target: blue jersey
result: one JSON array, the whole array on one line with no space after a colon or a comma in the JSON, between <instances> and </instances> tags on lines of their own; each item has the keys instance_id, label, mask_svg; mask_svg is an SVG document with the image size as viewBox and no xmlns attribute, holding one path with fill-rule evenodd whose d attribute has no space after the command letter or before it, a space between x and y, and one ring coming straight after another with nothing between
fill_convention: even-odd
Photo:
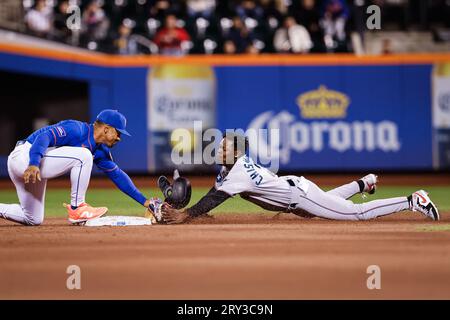
<instances>
[{"instance_id":1,"label":"blue jersey","mask_svg":"<svg viewBox=\"0 0 450 320\"><path fill-rule=\"evenodd\" d=\"M66 120L53 125L44 127L34 132L26 139L32 146L30 150L30 160L29 165L39 166L42 158L48 147L60 147L64 146L81 147L89 149L93 155L94 163L115 183L118 188L141 204L145 204L146 197L136 188L127 174L121 170L113 160L109 147L103 144L96 144L94 138L94 125L74 120Z\"/></svg>"}]
</instances>

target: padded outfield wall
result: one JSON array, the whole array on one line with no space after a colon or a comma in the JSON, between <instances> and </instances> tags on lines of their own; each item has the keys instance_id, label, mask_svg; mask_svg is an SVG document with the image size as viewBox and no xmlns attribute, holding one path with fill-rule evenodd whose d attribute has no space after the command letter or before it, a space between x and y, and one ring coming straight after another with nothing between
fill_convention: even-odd
<instances>
[{"instance_id":1,"label":"padded outfield wall","mask_svg":"<svg viewBox=\"0 0 450 320\"><path fill-rule=\"evenodd\" d=\"M170 137L177 128L191 128L194 120L202 120L204 130L213 126L223 130L229 128L279 129L281 140L276 150L280 160L280 169L284 171L368 170L373 169L406 170L428 170L449 168L450 161L450 55L407 55L376 57L356 57L348 55L316 56L192 56L183 58L111 56L93 53L69 53L0 43L0 70L18 73L84 81L88 83L91 120L104 108L117 108L128 117L128 127L133 137L124 139L113 151L114 158L125 171L132 173L155 172L169 169L171 148ZM5 175L6 157L1 158L1 174ZM195 139L186 148L194 147L202 139ZM263 147L270 148L275 146L267 140ZM194 166L183 169L199 169Z\"/></svg>"}]
</instances>

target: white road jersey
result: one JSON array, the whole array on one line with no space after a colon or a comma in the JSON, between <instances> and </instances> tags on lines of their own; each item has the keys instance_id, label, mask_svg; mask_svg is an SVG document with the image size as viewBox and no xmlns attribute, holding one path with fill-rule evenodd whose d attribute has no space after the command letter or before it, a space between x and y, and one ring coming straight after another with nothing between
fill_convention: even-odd
<instances>
[{"instance_id":1,"label":"white road jersey","mask_svg":"<svg viewBox=\"0 0 450 320\"><path fill-rule=\"evenodd\" d=\"M291 202L291 187L286 180L295 178L296 186L306 193L308 186L303 177L289 176L280 177L265 168L258 165L250 158L246 156L241 156L229 171L224 165L216 179L215 188L232 196L239 194L243 198L258 205L267 210L278 211L287 209Z\"/></svg>"}]
</instances>

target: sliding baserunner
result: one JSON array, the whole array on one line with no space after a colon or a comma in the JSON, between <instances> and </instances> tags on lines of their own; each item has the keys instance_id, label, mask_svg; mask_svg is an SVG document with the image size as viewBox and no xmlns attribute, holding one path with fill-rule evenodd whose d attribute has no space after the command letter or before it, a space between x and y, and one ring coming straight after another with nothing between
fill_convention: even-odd
<instances>
[{"instance_id":1,"label":"sliding baserunner","mask_svg":"<svg viewBox=\"0 0 450 320\"><path fill-rule=\"evenodd\" d=\"M273 211L289 212L306 217L317 217L336 220L367 220L405 210L418 211L433 220L439 220L438 210L425 191L419 190L408 196L375 200L360 204L356 204L347 199L358 193L367 193L372 194L376 191L377 179L376 174L369 174L356 181L351 182L327 192L319 188L316 184L302 176L278 176L253 161L250 157L246 156L248 149L248 143L247 138L233 132L222 139L218 154L223 164L214 187L192 207L178 211L165 203L162 208L162 219L167 223L182 223L193 217L199 216L207 213L228 199L238 194L244 199L254 203L265 209Z\"/></svg>"}]
</instances>

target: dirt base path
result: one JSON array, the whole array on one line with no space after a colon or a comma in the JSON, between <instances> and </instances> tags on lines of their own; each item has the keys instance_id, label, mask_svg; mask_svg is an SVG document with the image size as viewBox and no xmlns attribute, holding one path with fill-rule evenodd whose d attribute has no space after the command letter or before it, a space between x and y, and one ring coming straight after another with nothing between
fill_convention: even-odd
<instances>
[{"instance_id":1,"label":"dirt base path","mask_svg":"<svg viewBox=\"0 0 450 320\"><path fill-rule=\"evenodd\" d=\"M416 213L407 214L403 213L369 222L339 222L314 219L306 220L290 215L282 215L275 219L262 215L222 215L186 225L172 226L159 225L143 227L109 227L95 228L71 226L63 219L47 219L41 227L24 227L0 220L0 299L360 299L364 298L385 299L450 299L450 214L444 214L445 220L438 223L428 222ZM81 269L81 290L67 290L66 285L67 275L66 270L69 265L78 265ZM378 265L381 269L381 290L368 290L366 284L368 276L366 270L369 265ZM439 227L442 231L422 231L427 227Z\"/></svg>"}]
</instances>

